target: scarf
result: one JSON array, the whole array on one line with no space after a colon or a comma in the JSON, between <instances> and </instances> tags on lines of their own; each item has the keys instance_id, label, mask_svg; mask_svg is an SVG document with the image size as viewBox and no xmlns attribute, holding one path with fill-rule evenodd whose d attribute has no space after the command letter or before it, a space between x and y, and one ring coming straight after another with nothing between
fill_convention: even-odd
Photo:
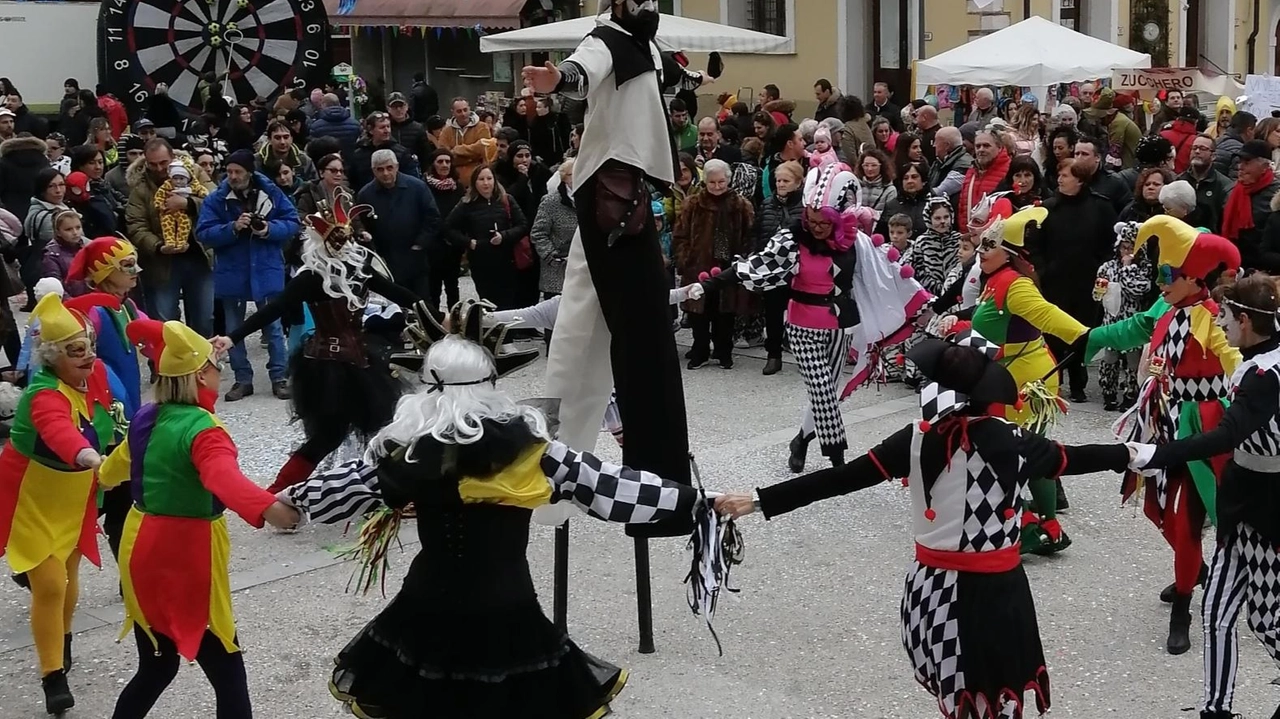
<instances>
[{"instance_id":1,"label":"scarf","mask_svg":"<svg viewBox=\"0 0 1280 719\"><path fill-rule=\"evenodd\" d=\"M1270 185L1275 179L1275 172L1269 168L1254 183L1246 184L1238 182L1231 192L1225 204L1222 223L1222 235L1233 241L1237 241L1242 231L1254 229L1255 225L1253 215L1251 197Z\"/></svg>"},{"instance_id":2,"label":"scarf","mask_svg":"<svg viewBox=\"0 0 1280 719\"><path fill-rule=\"evenodd\" d=\"M433 176L427 176L425 179L428 185L434 190L442 192L451 192L457 190L457 182L452 178L440 178Z\"/></svg>"}]
</instances>

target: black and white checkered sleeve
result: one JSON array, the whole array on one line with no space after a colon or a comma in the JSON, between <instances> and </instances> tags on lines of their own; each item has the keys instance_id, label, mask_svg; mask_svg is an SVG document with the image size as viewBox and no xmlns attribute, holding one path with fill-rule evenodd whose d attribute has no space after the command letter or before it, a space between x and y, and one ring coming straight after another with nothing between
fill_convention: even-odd
<instances>
[{"instance_id":1,"label":"black and white checkered sleeve","mask_svg":"<svg viewBox=\"0 0 1280 719\"><path fill-rule=\"evenodd\" d=\"M578 452L559 442L553 441L548 444L542 459L542 468L552 486L554 496L559 500L572 502L592 516L606 521L625 523L645 523L661 521L681 512L692 512L697 493L690 487L665 480L653 474L606 462L589 453Z\"/></svg>"},{"instance_id":2,"label":"black and white checkered sleeve","mask_svg":"<svg viewBox=\"0 0 1280 719\"><path fill-rule=\"evenodd\" d=\"M329 470L315 474L305 482L290 487L283 493L290 504L305 514L311 523L336 524L360 517L381 507L384 503L378 484L377 467L359 458L342 463Z\"/></svg>"},{"instance_id":3,"label":"black and white checkered sleeve","mask_svg":"<svg viewBox=\"0 0 1280 719\"><path fill-rule=\"evenodd\" d=\"M754 292L761 292L788 285L792 276L796 270L798 260L795 243L789 230L784 228L776 233L761 251L744 258L738 258L733 265L733 269L743 287Z\"/></svg>"}]
</instances>

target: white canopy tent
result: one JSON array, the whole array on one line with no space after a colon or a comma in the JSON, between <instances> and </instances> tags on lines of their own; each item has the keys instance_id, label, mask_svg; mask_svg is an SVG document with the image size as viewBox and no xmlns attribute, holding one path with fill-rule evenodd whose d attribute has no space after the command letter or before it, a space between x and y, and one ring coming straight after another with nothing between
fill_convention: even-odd
<instances>
[{"instance_id":1,"label":"white canopy tent","mask_svg":"<svg viewBox=\"0 0 1280 719\"><path fill-rule=\"evenodd\" d=\"M1006 85L1042 88L1056 84L1110 77L1115 68L1146 68L1151 66L1151 57L1075 31L1037 16L1033 16L999 31L974 40L940 55L916 62L915 81L920 95L928 85Z\"/></svg>"},{"instance_id":2,"label":"white canopy tent","mask_svg":"<svg viewBox=\"0 0 1280 719\"><path fill-rule=\"evenodd\" d=\"M784 50L792 40L788 38L685 17L662 14L656 41L659 46L669 50L701 52L751 53ZM596 26L596 16L586 16L577 18L480 37L480 50L485 53L507 52L512 53L561 50L572 51Z\"/></svg>"}]
</instances>

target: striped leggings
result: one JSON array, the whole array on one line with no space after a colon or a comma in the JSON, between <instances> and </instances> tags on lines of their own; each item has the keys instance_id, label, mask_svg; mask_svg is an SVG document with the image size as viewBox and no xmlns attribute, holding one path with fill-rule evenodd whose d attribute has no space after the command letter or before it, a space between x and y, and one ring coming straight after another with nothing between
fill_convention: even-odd
<instances>
[{"instance_id":1,"label":"striped leggings","mask_svg":"<svg viewBox=\"0 0 1280 719\"><path fill-rule=\"evenodd\" d=\"M1202 613L1204 633L1204 675L1205 681L1203 711L1231 711L1238 665L1238 651L1235 625L1243 608L1248 605L1247 624L1275 662L1280 663L1280 551L1246 524L1238 524L1224 541L1219 543L1212 561L1205 590Z\"/></svg>"}]
</instances>

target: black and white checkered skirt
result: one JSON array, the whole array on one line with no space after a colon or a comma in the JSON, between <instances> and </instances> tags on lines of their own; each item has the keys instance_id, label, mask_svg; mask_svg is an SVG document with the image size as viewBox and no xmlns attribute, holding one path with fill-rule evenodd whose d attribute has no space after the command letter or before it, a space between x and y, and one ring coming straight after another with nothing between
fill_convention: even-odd
<instances>
[{"instance_id":1,"label":"black and white checkered skirt","mask_svg":"<svg viewBox=\"0 0 1280 719\"><path fill-rule=\"evenodd\" d=\"M941 714L949 719L966 716L982 719L1021 719L1024 715L1024 695L1031 690L1039 713L1044 713L1050 706L1050 687L1031 592L1022 566L1006 572L988 574L939 569L915 562L907 574L901 609L903 643L915 671L917 681L936 697Z\"/></svg>"}]
</instances>

